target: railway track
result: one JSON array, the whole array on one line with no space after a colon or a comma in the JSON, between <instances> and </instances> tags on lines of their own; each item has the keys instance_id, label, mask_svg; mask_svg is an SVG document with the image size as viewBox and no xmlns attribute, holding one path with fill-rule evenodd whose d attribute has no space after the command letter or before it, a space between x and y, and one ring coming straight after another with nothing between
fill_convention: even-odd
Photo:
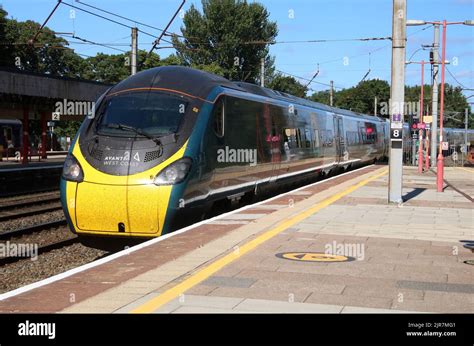
<instances>
[{"instance_id":1,"label":"railway track","mask_svg":"<svg viewBox=\"0 0 474 346\"><path fill-rule=\"evenodd\" d=\"M79 242L77 236L73 236L75 237L59 241L42 246L37 247L34 251L34 256L39 256L43 254L51 251L57 249L65 248L65 247L73 245ZM32 260L32 257L16 256L10 256L6 257L0 257L0 267L11 263L20 261L25 260ZM10 247L13 244L9 244Z\"/></svg>"},{"instance_id":2,"label":"railway track","mask_svg":"<svg viewBox=\"0 0 474 346\"><path fill-rule=\"evenodd\" d=\"M41 195L35 195L23 198L13 199L6 199L0 202L0 222L46 213L56 211L61 209L61 206L59 196L59 192L50 193Z\"/></svg>"},{"instance_id":3,"label":"railway track","mask_svg":"<svg viewBox=\"0 0 474 346\"><path fill-rule=\"evenodd\" d=\"M3 247L3 255L0 259L0 266L28 259L30 259L30 255L39 256L50 251L72 245L78 242L77 236L71 235L66 227L66 221L64 217L52 216L51 212L55 212L61 210L61 205L59 199L59 191L56 190L51 192L0 199L0 222L3 222L3 226L10 223L0 234L0 243ZM25 253L26 249L31 252ZM53 219L48 222L48 218ZM13 253L11 249L15 250Z\"/></svg>"},{"instance_id":4,"label":"railway track","mask_svg":"<svg viewBox=\"0 0 474 346\"><path fill-rule=\"evenodd\" d=\"M4 198L0 199L0 210L8 210L18 208L25 207L42 203L49 203L59 201L60 196L59 191L52 192L41 194L37 194L26 196L18 196L15 198Z\"/></svg>"},{"instance_id":5,"label":"railway track","mask_svg":"<svg viewBox=\"0 0 474 346\"><path fill-rule=\"evenodd\" d=\"M0 240L9 240L12 238L20 237L26 235L36 232L40 232L44 230L58 227L66 225L66 220L64 219L62 220L54 221L38 224L32 226L21 228L0 233Z\"/></svg>"},{"instance_id":6,"label":"railway track","mask_svg":"<svg viewBox=\"0 0 474 346\"><path fill-rule=\"evenodd\" d=\"M38 240L31 242L27 237L35 233L46 232L46 231L53 232L57 229L66 225L66 220L58 220L35 225L5 232L0 234L0 239L5 246L5 251L9 248L14 247L16 250L15 255L10 256L0 257L0 266L11 263L31 258L31 256L24 257L24 254L18 255L18 248L29 249L34 249L34 256L39 256L50 251L72 245L78 242L78 238L72 234L63 239L53 239L42 245L38 245Z\"/></svg>"}]
</instances>

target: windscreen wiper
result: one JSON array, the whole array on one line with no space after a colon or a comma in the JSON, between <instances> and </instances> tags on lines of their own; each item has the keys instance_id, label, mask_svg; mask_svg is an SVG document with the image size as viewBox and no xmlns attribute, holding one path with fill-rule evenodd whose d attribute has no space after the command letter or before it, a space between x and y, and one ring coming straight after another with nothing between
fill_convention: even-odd
<instances>
[{"instance_id":1,"label":"windscreen wiper","mask_svg":"<svg viewBox=\"0 0 474 346\"><path fill-rule=\"evenodd\" d=\"M162 144L159 138L150 134L142 129L131 126L118 123L110 123L106 125L106 127L111 128L125 130L132 131L139 135L143 136L154 141L157 145L161 145Z\"/></svg>"}]
</instances>

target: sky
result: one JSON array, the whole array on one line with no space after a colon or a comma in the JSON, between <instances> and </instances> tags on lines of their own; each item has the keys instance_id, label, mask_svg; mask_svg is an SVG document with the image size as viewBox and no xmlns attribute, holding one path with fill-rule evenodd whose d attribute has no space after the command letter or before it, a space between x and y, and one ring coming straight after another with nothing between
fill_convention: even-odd
<instances>
[{"instance_id":1,"label":"sky","mask_svg":"<svg viewBox=\"0 0 474 346\"><path fill-rule=\"evenodd\" d=\"M270 54L274 56L277 70L302 78L301 82L311 78L319 68L319 73L309 87L315 91L325 90L329 81L333 79L336 90L356 85L370 69L367 79L376 78L390 81L391 55L391 41L386 40L356 41L337 41L348 39L386 37L391 36L392 0L260 0L270 13L270 19L277 22L279 32L276 41L301 41L326 39L333 41L320 43L283 43L270 46ZM57 32L75 33L79 37L95 42L116 44L115 49L130 50L130 29L101 19L61 4L47 24L49 28ZM451 62L448 68L455 78L446 72L446 81L454 85L461 85L468 89L474 89L474 26L452 25L447 27L446 58ZM107 10L159 28L164 28L182 0L81 0L81 2ZM407 0L407 19L462 21L474 18L474 0ZM1 4L11 18L23 21L28 19L43 23L58 0L0 0ZM433 26L408 26L406 56L413 61L429 60L429 52L419 48L433 43ZM75 51L86 56L92 56L99 52L113 54L122 52L96 45L70 44ZM406 65L406 85L420 84L421 69L419 64ZM154 39L139 32L139 49L149 50ZM182 19L178 15L168 31L180 33ZM184 12L193 4L201 10L201 0L187 0L183 8ZM173 53L172 47L156 50L163 58ZM150 34L159 35L159 31L150 28L136 25ZM430 81L430 66L425 67L425 81ZM133 27L133 23L101 13ZM69 4L81 6L76 0L63 0ZM474 94L474 90L464 90L466 97ZM82 5L86 9L99 13L95 10ZM161 47L170 46L166 42Z\"/></svg>"}]
</instances>

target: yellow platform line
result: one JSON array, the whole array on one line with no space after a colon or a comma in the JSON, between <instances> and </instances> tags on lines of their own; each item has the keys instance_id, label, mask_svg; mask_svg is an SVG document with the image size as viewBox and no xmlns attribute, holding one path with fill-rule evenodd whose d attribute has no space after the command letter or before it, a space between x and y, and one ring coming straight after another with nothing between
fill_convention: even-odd
<instances>
[{"instance_id":1,"label":"yellow platform line","mask_svg":"<svg viewBox=\"0 0 474 346\"><path fill-rule=\"evenodd\" d=\"M230 263L252 250L266 241L324 208L332 204L343 197L362 187L372 181L388 173L388 170L384 170L383 172L373 175L341 192L334 195L320 202L314 206L282 222L275 227L243 245L237 250L230 253L212 263L194 274L180 283L162 293L158 296L139 306L132 310L131 313L147 313L155 311L165 304L176 298L183 293L206 279Z\"/></svg>"}]
</instances>

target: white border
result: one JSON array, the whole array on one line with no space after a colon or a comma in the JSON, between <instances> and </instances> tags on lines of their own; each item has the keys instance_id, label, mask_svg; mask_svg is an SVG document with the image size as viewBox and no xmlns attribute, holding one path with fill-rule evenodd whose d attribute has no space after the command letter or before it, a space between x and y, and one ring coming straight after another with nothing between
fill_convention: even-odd
<instances>
[{"instance_id":1,"label":"white border","mask_svg":"<svg viewBox=\"0 0 474 346\"><path fill-rule=\"evenodd\" d=\"M52 283L89 269L106 263L141 249L162 241L171 237L184 233L201 225L206 224L233 214L276 199L303 189L314 186L351 173L366 169L375 165L372 164L326 179L286 192L259 202L236 209L227 213L221 214L212 218L201 221L173 232L144 242L106 257L72 269L62 273L53 276L27 285L2 294L0 294L0 301L25 293L32 290Z\"/></svg>"}]
</instances>

